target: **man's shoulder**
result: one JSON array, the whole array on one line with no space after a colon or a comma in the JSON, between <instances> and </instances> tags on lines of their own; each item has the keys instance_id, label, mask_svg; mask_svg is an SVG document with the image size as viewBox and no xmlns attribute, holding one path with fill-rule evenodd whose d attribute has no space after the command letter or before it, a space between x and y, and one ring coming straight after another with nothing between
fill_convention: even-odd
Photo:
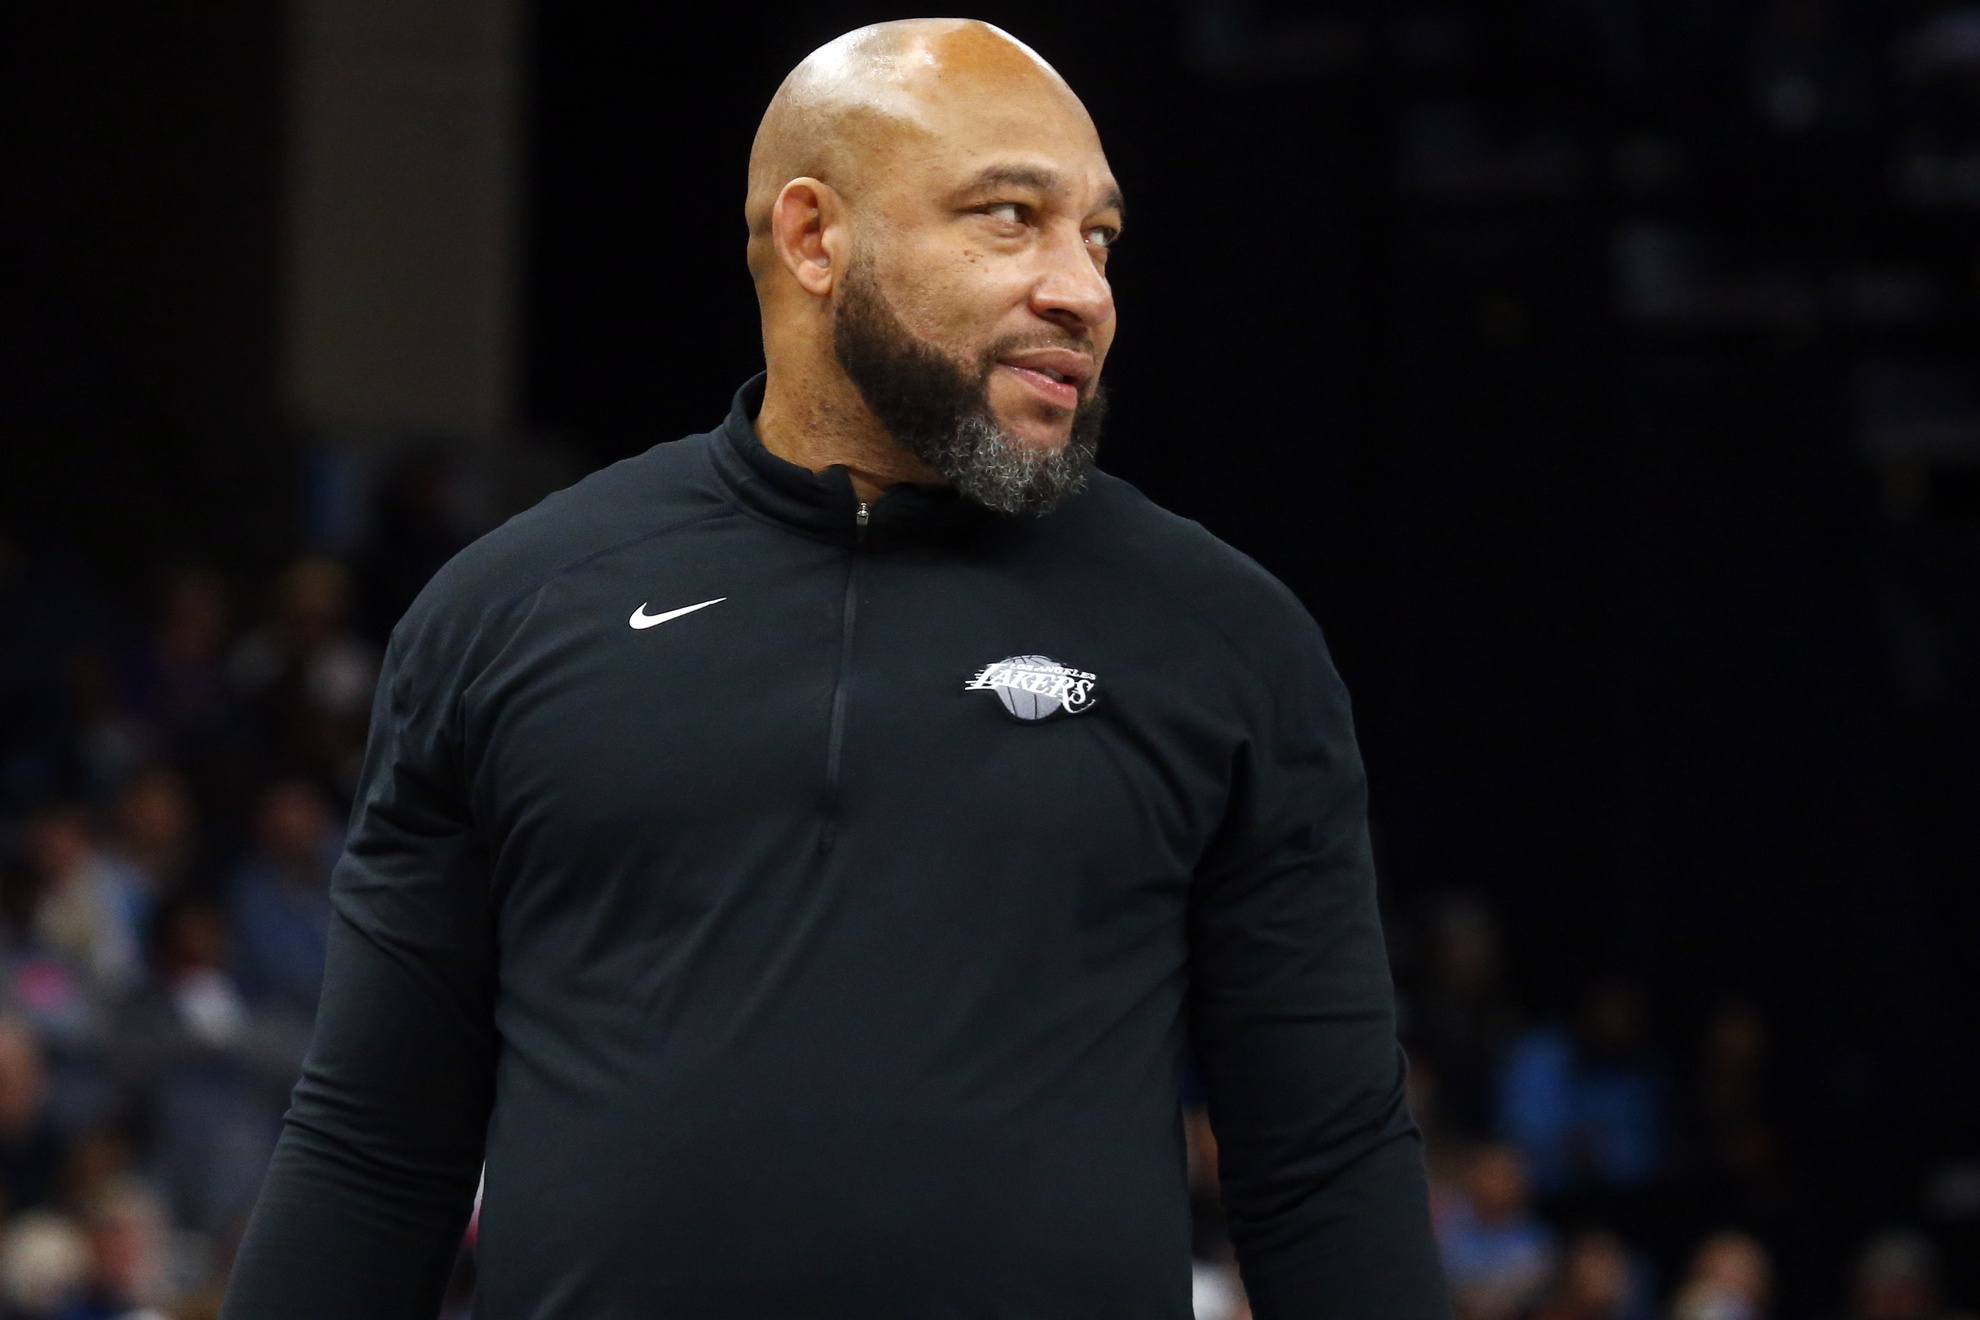
<instances>
[{"instance_id":1,"label":"man's shoulder","mask_svg":"<svg viewBox=\"0 0 1980 1320\"><path fill-rule=\"evenodd\" d=\"M506 521L465 548L437 572L412 608L409 618L481 616L526 596L559 573L615 546L659 534L707 515L715 503L706 452L712 436L701 434L663 443L594 472Z\"/></svg>"},{"instance_id":2,"label":"man's shoulder","mask_svg":"<svg viewBox=\"0 0 1980 1320\"><path fill-rule=\"evenodd\" d=\"M1161 507L1125 480L1096 472L1082 509L1081 531L1094 549L1107 558L1115 573L1159 595L1234 641L1270 634L1315 634L1317 628L1298 597L1258 562L1220 539L1199 523Z\"/></svg>"}]
</instances>

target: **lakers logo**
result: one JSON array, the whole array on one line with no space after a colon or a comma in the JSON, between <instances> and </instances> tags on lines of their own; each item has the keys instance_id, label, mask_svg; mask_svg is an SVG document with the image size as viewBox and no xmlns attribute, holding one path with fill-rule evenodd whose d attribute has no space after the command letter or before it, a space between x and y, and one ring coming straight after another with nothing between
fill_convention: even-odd
<instances>
[{"instance_id":1,"label":"lakers logo","mask_svg":"<svg viewBox=\"0 0 1980 1320\"><path fill-rule=\"evenodd\" d=\"M1010 716L1027 723L1090 710L1097 699L1097 679L1094 674L1067 667L1043 655L1016 656L985 666L965 684L964 692L994 691Z\"/></svg>"}]
</instances>

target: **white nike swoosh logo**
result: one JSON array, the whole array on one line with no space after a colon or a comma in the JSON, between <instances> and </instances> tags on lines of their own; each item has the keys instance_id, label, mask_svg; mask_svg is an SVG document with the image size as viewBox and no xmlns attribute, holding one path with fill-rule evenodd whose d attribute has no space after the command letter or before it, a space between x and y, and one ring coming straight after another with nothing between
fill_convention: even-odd
<instances>
[{"instance_id":1,"label":"white nike swoosh logo","mask_svg":"<svg viewBox=\"0 0 1980 1320\"><path fill-rule=\"evenodd\" d=\"M633 629L646 629L721 602L727 598L717 598L655 615L647 615L645 602L633 612L628 621Z\"/></svg>"}]
</instances>

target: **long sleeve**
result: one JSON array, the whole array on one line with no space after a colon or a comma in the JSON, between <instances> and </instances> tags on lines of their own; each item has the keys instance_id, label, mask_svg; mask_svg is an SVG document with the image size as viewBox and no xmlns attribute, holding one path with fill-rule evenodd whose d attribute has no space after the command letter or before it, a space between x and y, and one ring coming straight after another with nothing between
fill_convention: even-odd
<instances>
[{"instance_id":1,"label":"long sleeve","mask_svg":"<svg viewBox=\"0 0 1980 1320\"><path fill-rule=\"evenodd\" d=\"M237 1263L223 1316L228 1320L433 1319L471 1206L491 1107L496 1049L492 1018L495 966L488 873L466 809L447 680L420 665L405 627L394 641L376 702L372 740L346 853L335 871L327 965L314 1043Z\"/></svg>"},{"instance_id":2,"label":"long sleeve","mask_svg":"<svg viewBox=\"0 0 1980 1320\"><path fill-rule=\"evenodd\" d=\"M1234 766L1235 784L1222 832L1198 872L1191 924L1191 1031L1219 1146L1223 1192L1242 1273L1258 1320L1440 1320L1450 1312L1429 1223L1420 1139L1404 1103L1404 1063L1396 1042L1393 997L1380 923L1365 818L1366 789L1346 697L1316 630L1303 618L1302 646L1270 676L1270 711Z\"/></svg>"}]
</instances>

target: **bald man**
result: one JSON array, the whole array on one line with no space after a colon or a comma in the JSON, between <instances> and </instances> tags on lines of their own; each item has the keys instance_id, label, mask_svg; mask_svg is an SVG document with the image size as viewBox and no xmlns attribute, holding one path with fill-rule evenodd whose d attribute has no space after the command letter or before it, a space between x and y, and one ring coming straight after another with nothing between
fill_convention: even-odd
<instances>
[{"instance_id":1,"label":"bald man","mask_svg":"<svg viewBox=\"0 0 1980 1320\"><path fill-rule=\"evenodd\" d=\"M941 20L863 28L812 54L777 91L752 151L746 212L767 364L719 427L601 471L489 535L441 571L392 637L336 904L316 1042L235 1273L228 1320L432 1320L484 1166L477 1257L486 1320L1182 1320L1190 1315L1190 1227L1176 1081L1187 1051L1207 1091L1242 1270L1258 1320L1432 1320L1445 1314L1394 1024L1348 703L1316 629L1291 595L1248 560L1091 468L1116 313L1106 273L1123 206L1093 126L1069 87L1029 49L983 24Z\"/></svg>"}]
</instances>

